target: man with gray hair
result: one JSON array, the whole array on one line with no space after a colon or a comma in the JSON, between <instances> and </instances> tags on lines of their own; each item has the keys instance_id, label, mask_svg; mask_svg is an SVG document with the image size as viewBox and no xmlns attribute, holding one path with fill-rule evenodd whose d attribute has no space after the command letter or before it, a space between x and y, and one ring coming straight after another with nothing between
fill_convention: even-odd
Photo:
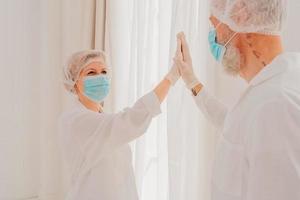
<instances>
[{"instance_id":1,"label":"man with gray hair","mask_svg":"<svg viewBox=\"0 0 300 200\"><path fill-rule=\"evenodd\" d=\"M220 132L220 140L214 165L212 179L212 199L217 200L293 200L300 199L300 54L284 52L281 36L282 28L286 13L287 0L211 0L211 15L210 20L213 26L209 34L209 40L210 50L216 61L223 65L224 70L230 75L238 75L248 82L248 86L234 106L228 109L211 95L193 73L192 61L184 34L178 34L182 47L182 55L177 56L175 60L186 86L192 91L196 104L203 113L215 126Z\"/></svg>"}]
</instances>

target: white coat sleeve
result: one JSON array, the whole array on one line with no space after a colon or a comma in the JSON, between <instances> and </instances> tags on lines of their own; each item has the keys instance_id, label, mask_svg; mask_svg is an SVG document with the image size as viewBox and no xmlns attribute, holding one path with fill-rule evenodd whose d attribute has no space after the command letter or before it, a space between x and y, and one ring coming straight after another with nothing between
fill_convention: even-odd
<instances>
[{"instance_id":1,"label":"white coat sleeve","mask_svg":"<svg viewBox=\"0 0 300 200\"><path fill-rule=\"evenodd\" d=\"M87 110L79 112L75 112L68 120L69 127L69 131L74 140L79 146L85 155L92 157L95 159L101 157L119 147L130 142L145 133L152 119L161 112L160 107L160 103L155 93L151 92L140 99L135 103L133 107L124 109L123 111L115 114L107 114L103 113L101 114Z\"/></svg>"},{"instance_id":2,"label":"white coat sleeve","mask_svg":"<svg viewBox=\"0 0 300 200\"><path fill-rule=\"evenodd\" d=\"M300 107L294 106L284 101L276 100L261 107L255 116L252 124L247 135L248 140L247 145L247 158L249 165L249 171L247 177L246 200L267 200L300 199Z\"/></svg>"},{"instance_id":3,"label":"white coat sleeve","mask_svg":"<svg viewBox=\"0 0 300 200\"><path fill-rule=\"evenodd\" d=\"M226 114L227 114L227 110L226 106L219 101L208 93L205 88L201 88L203 89L198 93L198 95L193 97L196 103L197 107L201 110L204 115L217 129L221 129L223 126Z\"/></svg>"}]
</instances>

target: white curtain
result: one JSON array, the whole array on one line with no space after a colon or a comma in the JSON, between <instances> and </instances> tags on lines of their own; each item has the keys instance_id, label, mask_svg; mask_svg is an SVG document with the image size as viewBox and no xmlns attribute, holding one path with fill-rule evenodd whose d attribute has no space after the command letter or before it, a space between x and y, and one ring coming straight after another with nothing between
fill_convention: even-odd
<instances>
[{"instance_id":1,"label":"white curtain","mask_svg":"<svg viewBox=\"0 0 300 200\"><path fill-rule=\"evenodd\" d=\"M0 199L6 200L15 199L59 199L61 185L60 178L60 163L57 149L56 136L56 121L60 108L60 79L58 78L60 62L60 54L55 47L60 41L58 30L59 16L55 15L53 8L59 1L53 1L46 6L43 1L35 0L28 1L16 0L13 1L0 1L0 7L1 35L0 40L2 44L0 49L1 60L1 112L0 117L1 121L0 180ZM51 24L47 15L51 10ZM56 37L51 41L49 41L50 37Z\"/></svg>"},{"instance_id":2,"label":"white curtain","mask_svg":"<svg viewBox=\"0 0 300 200\"><path fill-rule=\"evenodd\" d=\"M214 92L214 68L208 65L207 37L208 29L208 14L207 1L195 0L188 1L180 0L169 0L165 1L153 0L126 0L122 1L110 0L107 6L107 44L113 68L113 81L114 85L113 102L113 110L117 111L133 103L136 99L152 89L163 78L172 62L176 45L176 33L184 30L190 43L194 60L195 70L200 79ZM209 199L209 177L215 141L214 131L197 110L189 92L188 92L181 81L172 89L167 102L163 106L163 114L153 121L152 125L145 135L137 140L133 145L133 149L135 157L134 164L139 194L142 200L155 199L161 200L194 199Z\"/></svg>"},{"instance_id":3,"label":"white curtain","mask_svg":"<svg viewBox=\"0 0 300 200\"><path fill-rule=\"evenodd\" d=\"M181 81L175 88L169 97L168 104L168 130L170 183L170 199L175 200L183 200L188 199L193 200L206 199L210 199L210 195L209 190L211 162L213 158L215 139L215 135L214 131L200 113L192 99L191 92L187 90ZM209 63L207 38L208 28L208 2L200 0L187 1L181 0L173 1L172 33L171 37L180 31L184 31L189 44L193 60L193 64L196 75L207 88L214 94L215 88L215 83L214 68ZM175 44L174 42L170 44L172 50Z\"/></svg>"},{"instance_id":4,"label":"white curtain","mask_svg":"<svg viewBox=\"0 0 300 200\"><path fill-rule=\"evenodd\" d=\"M1 172L0 177L0 199L11 199L23 196L31 197L34 193L38 185L30 180L38 178L39 174L35 173L38 168L38 161L31 158L35 157L39 157L39 153L26 147L31 146L38 147L39 141L39 137L35 134L39 128L34 125L41 123L38 117L40 104L39 101L38 85L34 84L39 80L39 76L32 77L32 79L27 79L23 77L29 77L32 72L39 74L40 54L35 45L30 45L33 40L40 40L39 33L39 27L32 24L40 24L40 11L29 14L30 9L39 10L39 4L37 0L34 5L27 5L22 2L0 1L0 22L1 26L0 40L1 44L0 53L1 57L0 61L1 71L0 76L1 84L1 111L0 118L1 127L0 144L1 148L0 153ZM37 59L31 59L30 54L35 54ZM28 114L29 112L33 114L29 118Z\"/></svg>"},{"instance_id":5,"label":"white curtain","mask_svg":"<svg viewBox=\"0 0 300 200\"><path fill-rule=\"evenodd\" d=\"M171 0L162 1L156 0L126 0L122 1L114 0L107 1L107 42L108 52L111 57L111 62L113 73L113 111L117 111L132 104L140 97L153 89L155 85L161 80L168 70L169 62L169 48L171 17ZM135 169L136 179L139 195L142 200L166 200L168 196L168 168L167 141L166 110L164 105L164 114L153 121L151 126L145 135L132 144L134 155L134 159L133 164Z\"/></svg>"},{"instance_id":6,"label":"white curtain","mask_svg":"<svg viewBox=\"0 0 300 200\"><path fill-rule=\"evenodd\" d=\"M99 0L19 0L0 1L0 21L1 27L0 38L1 46L0 50L1 82L0 86L1 92L1 111L0 118L1 122L0 147L0 200L62 200L68 185L68 177L62 161L56 129L58 116L69 101L62 88L62 67L71 52L91 48L104 48L105 0Z\"/></svg>"}]
</instances>

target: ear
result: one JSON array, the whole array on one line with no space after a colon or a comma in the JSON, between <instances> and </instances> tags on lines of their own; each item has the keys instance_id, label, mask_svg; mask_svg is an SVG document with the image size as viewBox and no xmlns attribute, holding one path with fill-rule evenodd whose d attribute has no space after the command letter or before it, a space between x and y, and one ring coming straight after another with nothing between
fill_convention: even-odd
<instances>
[{"instance_id":1,"label":"ear","mask_svg":"<svg viewBox=\"0 0 300 200\"><path fill-rule=\"evenodd\" d=\"M74 88L77 94L80 94L81 92L78 86L78 82L76 82L74 86Z\"/></svg>"}]
</instances>

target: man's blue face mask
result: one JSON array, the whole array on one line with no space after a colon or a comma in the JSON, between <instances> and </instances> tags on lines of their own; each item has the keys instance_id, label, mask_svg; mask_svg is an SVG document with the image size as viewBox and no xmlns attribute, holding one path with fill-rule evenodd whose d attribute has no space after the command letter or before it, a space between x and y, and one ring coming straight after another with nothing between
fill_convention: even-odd
<instances>
[{"instance_id":1,"label":"man's blue face mask","mask_svg":"<svg viewBox=\"0 0 300 200\"><path fill-rule=\"evenodd\" d=\"M224 45L217 43L217 33L216 31L218 27L219 27L221 23L219 23L216 27L211 30L210 31L208 37L209 44L210 46L210 50L212 54L216 61L221 62L223 59L224 55L226 51L226 47L230 42L236 35L238 33L233 34L233 35Z\"/></svg>"},{"instance_id":2,"label":"man's blue face mask","mask_svg":"<svg viewBox=\"0 0 300 200\"><path fill-rule=\"evenodd\" d=\"M101 103L109 93L110 89L110 80L108 76L106 75L97 75L95 76L89 76L85 77L83 81L84 87L84 95L94 102Z\"/></svg>"}]
</instances>

